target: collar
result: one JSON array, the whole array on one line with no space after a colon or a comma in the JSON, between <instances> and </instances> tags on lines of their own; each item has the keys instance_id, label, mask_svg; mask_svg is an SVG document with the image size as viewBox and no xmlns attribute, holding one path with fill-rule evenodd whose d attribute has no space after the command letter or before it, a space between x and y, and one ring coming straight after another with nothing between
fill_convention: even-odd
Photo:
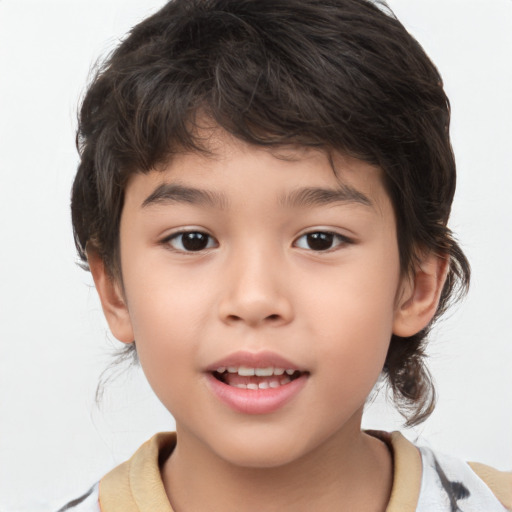
<instances>
[{"instance_id":1,"label":"collar","mask_svg":"<svg viewBox=\"0 0 512 512\"><path fill-rule=\"evenodd\" d=\"M167 453L173 450L176 443L176 433L159 433L141 446L129 460L114 469L100 480L99 497L101 512L153 512L157 510L161 512L174 512L166 495L159 468L159 454L164 451ZM422 467L420 452L415 446L398 432L389 433L377 431L368 431L367 433L384 441L390 449L393 457L394 465L393 482L391 496L385 512L415 512L417 504L421 485Z\"/></svg>"}]
</instances>

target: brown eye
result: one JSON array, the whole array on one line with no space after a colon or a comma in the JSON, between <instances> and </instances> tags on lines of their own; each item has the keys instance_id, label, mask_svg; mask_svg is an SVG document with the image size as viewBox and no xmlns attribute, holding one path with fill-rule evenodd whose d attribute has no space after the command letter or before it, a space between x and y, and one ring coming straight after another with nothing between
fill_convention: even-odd
<instances>
[{"instance_id":1,"label":"brown eye","mask_svg":"<svg viewBox=\"0 0 512 512\"><path fill-rule=\"evenodd\" d=\"M312 232L304 235L297 239L295 246L304 249L315 251L326 251L350 242L346 237L335 233L327 232Z\"/></svg>"},{"instance_id":2,"label":"brown eye","mask_svg":"<svg viewBox=\"0 0 512 512\"><path fill-rule=\"evenodd\" d=\"M196 252L211 248L216 246L216 242L211 236L205 233L197 231L192 231L188 232L181 232L174 235L167 240L170 246L179 251L188 252Z\"/></svg>"}]
</instances>

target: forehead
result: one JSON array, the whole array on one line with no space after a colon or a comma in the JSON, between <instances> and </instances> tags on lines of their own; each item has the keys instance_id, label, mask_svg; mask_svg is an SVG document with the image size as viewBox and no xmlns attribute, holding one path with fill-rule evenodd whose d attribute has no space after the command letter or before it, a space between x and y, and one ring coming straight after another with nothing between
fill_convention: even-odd
<instances>
[{"instance_id":1,"label":"forehead","mask_svg":"<svg viewBox=\"0 0 512 512\"><path fill-rule=\"evenodd\" d=\"M125 201L135 201L140 206L151 206L175 199L207 206L227 207L235 203L243 205L254 199L278 203L282 206L307 206L312 204L331 203L338 199L347 203L379 209L390 200L385 189L382 169L335 151L293 145L268 148L251 145L234 137L219 129L210 132L206 144L208 152L186 152L175 154L167 161L148 173L133 175L126 186Z\"/></svg>"}]
</instances>

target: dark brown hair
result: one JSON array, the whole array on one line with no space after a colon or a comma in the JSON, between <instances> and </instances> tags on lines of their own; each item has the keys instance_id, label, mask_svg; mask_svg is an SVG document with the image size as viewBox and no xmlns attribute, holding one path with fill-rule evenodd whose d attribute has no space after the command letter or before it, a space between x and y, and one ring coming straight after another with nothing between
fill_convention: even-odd
<instances>
[{"instance_id":1,"label":"dark brown hair","mask_svg":"<svg viewBox=\"0 0 512 512\"><path fill-rule=\"evenodd\" d=\"M469 282L469 264L447 227L455 186L455 164L449 138L450 109L440 75L417 41L410 35L384 4L361 0L173 0L134 28L100 68L88 88L80 112L77 142L81 159L72 192L72 214L76 246L85 265L87 244L100 253L112 278L121 279L119 265L119 226L125 186L132 173L148 172L180 151L206 151L194 128L199 116L207 118L241 140L265 147L296 144L340 151L381 167L395 211L401 266L404 274L415 268L419 252L429 250L450 259L449 271L435 318L440 315L457 292L464 292ZM396 403L410 425L423 421L433 410L435 393L423 360L428 327L410 338L392 337L383 373L387 376Z\"/></svg>"}]
</instances>

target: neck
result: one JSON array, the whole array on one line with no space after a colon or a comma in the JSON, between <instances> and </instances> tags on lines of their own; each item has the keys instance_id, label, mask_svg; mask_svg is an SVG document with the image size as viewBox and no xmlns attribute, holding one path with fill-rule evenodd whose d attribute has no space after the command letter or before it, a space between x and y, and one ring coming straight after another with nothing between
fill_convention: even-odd
<instances>
[{"instance_id":1,"label":"neck","mask_svg":"<svg viewBox=\"0 0 512 512\"><path fill-rule=\"evenodd\" d=\"M336 434L321 446L293 462L275 467L258 468L236 465L219 457L203 446L199 446L178 429L178 443L174 452L161 469L166 491L175 512L200 512L212 510L212 503L217 511L232 512L243 510L249 512L258 511L279 512L283 510L328 512L343 510L374 512L383 512L388 502L392 483L392 461L387 447L380 441L358 430Z\"/></svg>"}]
</instances>

